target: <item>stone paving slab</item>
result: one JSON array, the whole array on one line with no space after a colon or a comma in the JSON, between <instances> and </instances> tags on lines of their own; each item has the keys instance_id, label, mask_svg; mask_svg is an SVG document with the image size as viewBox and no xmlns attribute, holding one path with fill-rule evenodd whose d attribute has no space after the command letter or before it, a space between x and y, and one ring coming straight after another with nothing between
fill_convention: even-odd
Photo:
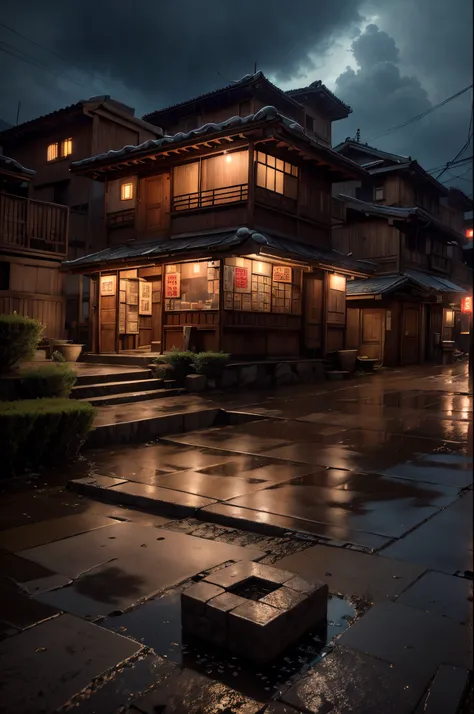
<instances>
[{"instance_id":1,"label":"stone paving slab","mask_svg":"<svg viewBox=\"0 0 474 714\"><path fill-rule=\"evenodd\" d=\"M333 548L322 545L318 545L284 558L278 562L278 566L295 572L304 577L311 577L323 580L327 583L330 591L358 597L370 602L395 598L425 573L424 567L401 562L375 555L370 555L341 548Z\"/></svg>"},{"instance_id":2,"label":"stone paving slab","mask_svg":"<svg viewBox=\"0 0 474 714\"><path fill-rule=\"evenodd\" d=\"M2 714L50 713L66 703L70 698L89 684L91 680L138 653L142 647L135 642L69 615L61 615L0 643L0 687L2 694Z\"/></svg>"},{"instance_id":3,"label":"stone paving slab","mask_svg":"<svg viewBox=\"0 0 474 714\"><path fill-rule=\"evenodd\" d=\"M472 630L447 619L399 603L385 602L376 604L338 639L339 643L390 663L406 672L410 672L427 686L440 664L448 664L467 669L472 666Z\"/></svg>"},{"instance_id":4,"label":"stone paving slab","mask_svg":"<svg viewBox=\"0 0 474 714\"><path fill-rule=\"evenodd\" d=\"M412 714L425 689L425 685L412 675L379 659L343 646L338 645L325 658L281 697L284 702L308 714L349 714Z\"/></svg>"},{"instance_id":5,"label":"stone paving slab","mask_svg":"<svg viewBox=\"0 0 474 714\"><path fill-rule=\"evenodd\" d=\"M464 578L456 577L432 571L426 574L407 588L398 599L400 603L453 620L462 624L472 624L473 618L473 582ZM398 561L390 561L394 563Z\"/></svg>"},{"instance_id":6,"label":"stone paving slab","mask_svg":"<svg viewBox=\"0 0 474 714\"><path fill-rule=\"evenodd\" d=\"M80 616L96 618L118 610L122 611L137 602L203 571L228 561L250 560L263 556L263 552L255 548L243 547L202 539L163 529L157 529L132 523L120 523L107 529L107 535L101 533L102 529L27 551L25 556L76 580L68 587L46 593L40 596L41 601Z\"/></svg>"},{"instance_id":7,"label":"stone paving slab","mask_svg":"<svg viewBox=\"0 0 474 714\"><path fill-rule=\"evenodd\" d=\"M402 539L387 547L383 552L383 556L423 565L427 568L440 571L452 575L459 571L472 570L473 566L472 544L473 540L472 511L473 505L472 491L460 498L454 503Z\"/></svg>"},{"instance_id":8,"label":"stone paving slab","mask_svg":"<svg viewBox=\"0 0 474 714\"><path fill-rule=\"evenodd\" d=\"M471 673L467 670L447 665L441 665L436 673L435 677L423 699L417 708L415 714L459 714L459 709L470 678Z\"/></svg>"},{"instance_id":9,"label":"stone paving slab","mask_svg":"<svg viewBox=\"0 0 474 714\"><path fill-rule=\"evenodd\" d=\"M116 522L112 519L98 515L86 513L73 515L11 529L0 532L0 548L15 552L31 548L99 528L112 525Z\"/></svg>"},{"instance_id":10,"label":"stone paving slab","mask_svg":"<svg viewBox=\"0 0 474 714\"><path fill-rule=\"evenodd\" d=\"M175 672L150 693L135 701L131 707L130 713L153 714L166 711L175 714L226 714L233 712L240 714L260 714L262 710L262 703L253 700L231 689L224 685L189 670L181 670Z\"/></svg>"},{"instance_id":11,"label":"stone paving slab","mask_svg":"<svg viewBox=\"0 0 474 714\"><path fill-rule=\"evenodd\" d=\"M384 475L397 478L420 482L424 482L433 484L448 485L460 489L464 488L471 484L473 479L472 474L472 465L468 470L461 469L456 465L452 466L444 464L430 462L426 464L409 461L397 465L384 471Z\"/></svg>"},{"instance_id":12,"label":"stone paving slab","mask_svg":"<svg viewBox=\"0 0 474 714\"><path fill-rule=\"evenodd\" d=\"M19 588L17 584L4 577L0 577L0 594L1 604L0 621L18 630L23 630L56 616L61 612L58 609L50 605L33 600L29 597Z\"/></svg>"},{"instance_id":13,"label":"stone paving slab","mask_svg":"<svg viewBox=\"0 0 474 714\"><path fill-rule=\"evenodd\" d=\"M375 550L380 549L390 543L390 538L360 531L356 531L343 527L271 513L264 510L256 510L232 505L228 503L217 503L201 509L196 516L201 519L228 526L262 533L266 535L282 536L290 532L296 532L314 538L321 538L332 541L336 541L341 545L348 543Z\"/></svg>"}]
</instances>

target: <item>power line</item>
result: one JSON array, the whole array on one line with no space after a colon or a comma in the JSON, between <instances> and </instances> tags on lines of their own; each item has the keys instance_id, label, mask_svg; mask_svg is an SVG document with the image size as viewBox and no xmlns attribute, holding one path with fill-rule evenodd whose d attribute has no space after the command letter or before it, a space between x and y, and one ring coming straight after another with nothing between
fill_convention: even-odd
<instances>
[{"instance_id":1,"label":"power line","mask_svg":"<svg viewBox=\"0 0 474 714\"><path fill-rule=\"evenodd\" d=\"M453 160L448 163L437 177L438 180L448 169L464 152L468 147L472 137L472 129L471 131L473 116L473 110L471 107L471 113L468 130L468 135L467 139L465 143L461 149L456 155Z\"/></svg>"},{"instance_id":2,"label":"power line","mask_svg":"<svg viewBox=\"0 0 474 714\"><path fill-rule=\"evenodd\" d=\"M40 48L61 60L71 67L81 72L85 72L93 78L101 80L99 81L107 82L108 80L99 76L99 75L93 73L88 70L82 69L72 63L71 60L52 50L38 42L30 38L11 27L5 24L0 22L0 26L15 34L23 39Z\"/></svg>"},{"instance_id":3,"label":"power line","mask_svg":"<svg viewBox=\"0 0 474 714\"><path fill-rule=\"evenodd\" d=\"M430 174L435 173L439 171L447 166L449 168L458 167L472 160L474 156L469 156L471 157L466 157L453 162L449 162L424 171Z\"/></svg>"},{"instance_id":4,"label":"power line","mask_svg":"<svg viewBox=\"0 0 474 714\"><path fill-rule=\"evenodd\" d=\"M84 87L84 85L69 77L56 72L50 68L43 64L42 64L35 58L14 47L0 43L0 51L1 51L13 57L38 68L42 69L47 72L59 78L65 79L76 84L81 87ZM14 50L23 54L15 54L15 52L10 50ZM10 49L5 48L10 47Z\"/></svg>"},{"instance_id":5,"label":"power line","mask_svg":"<svg viewBox=\"0 0 474 714\"><path fill-rule=\"evenodd\" d=\"M458 97L473 88L473 84L471 84L439 103L433 106L421 113L413 117L398 125L396 125L379 134L368 139L367 142L372 141L386 135L391 132L402 128L423 118L432 112Z\"/></svg>"}]
</instances>

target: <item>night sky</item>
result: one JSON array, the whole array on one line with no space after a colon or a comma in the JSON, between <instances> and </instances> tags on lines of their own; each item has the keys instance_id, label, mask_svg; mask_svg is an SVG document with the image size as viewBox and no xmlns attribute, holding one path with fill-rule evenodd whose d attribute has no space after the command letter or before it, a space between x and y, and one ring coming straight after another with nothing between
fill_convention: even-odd
<instances>
[{"instance_id":1,"label":"night sky","mask_svg":"<svg viewBox=\"0 0 474 714\"><path fill-rule=\"evenodd\" d=\"M361 140L386 150L413 156L429 171L453 159L471 137L460 159L472 157L472 89L411 125L379 137L383 132L426 110L472 83L472 0L330 0L238 0L220 0L168 2L109 0L3 0L0 21L0 118L14 125L19 101L21 122L96 94L108 94L134 107L139 115L226 85L253 71L254 64L282 89L296 88L319 79L354 109L349 119L334 123L333 144L360 130ZM441 180L472 195L472 171L470 162L445 171Z\"/></svg>"}]
</instances>

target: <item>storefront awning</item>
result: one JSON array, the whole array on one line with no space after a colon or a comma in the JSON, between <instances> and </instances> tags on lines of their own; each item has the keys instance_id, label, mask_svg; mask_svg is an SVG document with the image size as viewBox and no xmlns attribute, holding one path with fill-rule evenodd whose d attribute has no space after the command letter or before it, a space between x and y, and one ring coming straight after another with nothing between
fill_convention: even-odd
<instances>
[{"instance_id":1,"label":"storefront awning","mask_svg":"<svg viewBox=\"0 0 474 714\"><path fill-rule=\"evenodd\" d=\"M419 271L407 270L404 274L416 283L429 290L439 292L447 292L465 294L467 291L463 288L443 277L430 275Z\"/></svg>"},{"instance_id":2,"label":"storefront awning","mask_svg":"<svg viewBox=\"0 0 474 714\"><path fill-rule=\"evenodd\" d=\"M94 269L99 270L113 269L117 265L138 263L145 265L149 262L159 262L207 256L212 257L222 254L258 254L291 259L366 276L374 271L374 265L367 261L358 261L334 250L315 247L270 234L253 231L245 226L236 230L219 233L195 234L173 238L142 241L131 241L127 244L116 246L72 260L64 261L62 267L72 272L90 272Z\"/></svg>"}]
</instances>

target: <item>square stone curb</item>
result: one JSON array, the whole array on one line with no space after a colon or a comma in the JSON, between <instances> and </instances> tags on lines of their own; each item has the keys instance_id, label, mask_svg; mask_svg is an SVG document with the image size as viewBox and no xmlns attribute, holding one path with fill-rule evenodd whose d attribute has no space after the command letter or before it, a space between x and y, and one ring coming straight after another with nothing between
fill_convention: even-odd
<instances>
[{"instance_id":1,"label":"square stone curb","mask_svg":"<svg viewBox=\"0 0 474 714\"><path fill-rule=\"evenodd\" d=\"M318 581L307 581L291 572L256 562L239 562L216 571L183 592L181 596L183 630L252 661L263 663L274 659L312 627L325 624L327 617L328 586ZM254 577L276 587L269 593L256 600L245 598L233 591Z\"/></svg>"}]
</instances>

